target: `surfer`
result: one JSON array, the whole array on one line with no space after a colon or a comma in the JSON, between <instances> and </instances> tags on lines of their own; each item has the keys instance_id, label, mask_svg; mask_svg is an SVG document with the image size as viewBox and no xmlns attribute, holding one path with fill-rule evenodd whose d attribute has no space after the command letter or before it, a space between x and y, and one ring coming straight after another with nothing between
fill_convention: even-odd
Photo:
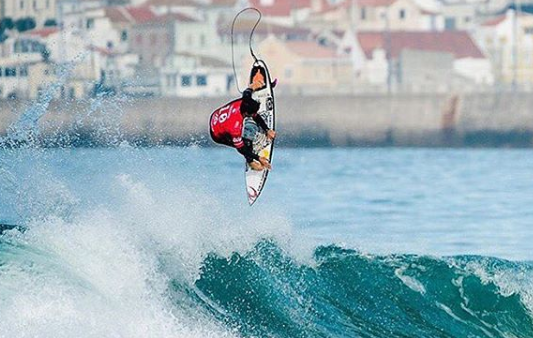
<instances>
[{"instance_id":1,"label":"surfer","mask_svg":"<svg viewBox=\"0 0 533 338\"><path fill-rule=\"evenodd\" d=\"M264 130L266 136L269 140L273 140L276 136L276 132L268 128L267 124L258 112L261 104L252 98L252 93L257 90L262 89L265 85L265 78L259 69L252 71L253 77L250 86L242 93L242 98L235 100L216 110L212 114L210 120L210 133L212 140L216 143L236 148L238 152L244 156L251 169L258 171L272 168L269 161L266 157L261 157L253 151L253 144L256 125ZM245 123L245 118L251 118L254 123ZM276 79L272 84L273 89L277 83Z\"/></svg>"}]
</instances>

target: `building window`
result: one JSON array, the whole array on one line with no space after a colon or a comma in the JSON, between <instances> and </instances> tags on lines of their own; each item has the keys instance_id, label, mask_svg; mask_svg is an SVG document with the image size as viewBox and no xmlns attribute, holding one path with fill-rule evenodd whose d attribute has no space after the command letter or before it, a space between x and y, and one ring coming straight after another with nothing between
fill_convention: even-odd
<instances>
[{"instance_id":1,"label":"building window","mask_svg":"<svg viewBox=\"0 0 533 338\"><path fill-rule=\"evenodd\" d=\"M87 18L86 24L86 28L88 29L92 29L94 26L94 20L93 18L89 18L88 20Z\"/></svg>"},{"instance_id":2,"label":"building window","mask_svg":"<svg viewBox=\"0 0 533 338\"><path fill-rule=\"evenodd\" d=\"M189 75L183 75L181 78L181 83L182 87L190 87L192 84L192 77Z\"/></svg>"},{"instance_id":3,"label":"building window","mask_svg":"<svg viewBox=\"0 0 533 338\"><path fill-rule=\"evenodd\" d=\"M128 39L128 32L125 30L123 30L121 34L121 41L127 41Z\"/></svg>"},{"instance_id":4,"label":"building window","mask_svg":"<svg viewBox=\"0 0 533 338\"><path fill-rule=\"evenodd\" d=\"M366 7L362 7L361 10L361 17L360 15L361 20L364 20L362 21L366 20L367 15L366 11Z\"/></svg>"},{"instance_id":5,"label":"building window","mask_svg":"<svg viewBox=\"0 0 533 338\"><path fill-rule=\"evenodd\" d=\"M49 9L50 5L50 0L46 0L46 9Z\"/></svg>"},{"instance_id":6,"label":"building window","mask_svg":"<svg viewBox=\"0 0 533 338\"><path fill-rule=\"evenodd\" d=\"M399 19L403 20L403 18L404 20L406 16L406 12L405 9L401 9L399 12Z\"/></svg>"},{"instance_id":7,"label":"building window","mask_svg":"<svg viewBox=\"0 0 533 338\"><path fill-rule=\"evenodd\" d=\"M16 68L10 67L5 69L5 76L8 77L15 77L17 73Z\"/></svg>"},{"instance_id":8,"label":"building window","mask_svg":"<svg viewBox=\"0 0 533 338\"><path fill-rule=\"evenodd\" d=\"M24 0L21 0L20 3L20 8L21 10L24 9Z\"/></svg>"},{"instance_id":9,"label":"building window","mask_svg":"<svg viewBox=\"0 0 533 338\"><path fill-rule=\"evenodd\" d=\"M456 28L456 22L455 18L451 17L447 17L446 19L445 17L445 29L448 30L455 30Z\"/></svg>"},{"instance_id":10,"label":"building window","mask_svg":"<svg viewBox=\"0 0 533 338\"><path fill-rule=\"evenodd\" d=\"M37 1L35 0L33 0L33 10L37 10Z\"/></svg>"},{"instance_id":11,"label":"building window","mask_svg":"<svg viewBox=\"0 0 533 338\"><path fill-rule=\"evenodd\" d=\"M3 75L3 70L0 66L0 77L4 76Z\"/></svg>"},{"instance_id":12,"label":"building window","mask_svg":"<svg viewBox=\"0 0 533 338\"><path fill-rule=\"evenodd\" d=\"M151 33L150 42L153 47L154 46L157 44L157 36L154 32L152 35Z\"/></svg>"},{"instance_id":13,"label":"building window","mask_svg":"<svg viewBox=\"0 0 533 338\"><path fill-rule=\"evenodd\" d=\"M206 86L207 84L207 76L203 75L198 75L196 78L196 82L197 86Z\"/></svg>"},{"instance_id":14,"label":"building window","mask_svg":"<svg viewBox=\"0 0 533 338\"><path fill-rule=\"evenodd\" d=\"M28 75L28 68L27 66L24 66L20 67L19 71L20 77L27 77Z\"/></svg>"},{"instance_id":15,"label":"building window","mask_svg":"<svg viewBox=\"0 0 533 338\"><path fill-rule=\"evenodd\" d=\"M204 34L203 33L200 37L200 44L203 48L206 44L206 38Z\"/></svg>"},{"instance_id":16,"label":"building window","mask_svg":"<svg viewBox=\"0 0 533 338\"><path fill-rule=\"evenodd\" d=\"M70 89L69 87L69 98L71 99L75 99L76 97L76 95L75 88L71 87Z\"/></svg>"}]
</instances>

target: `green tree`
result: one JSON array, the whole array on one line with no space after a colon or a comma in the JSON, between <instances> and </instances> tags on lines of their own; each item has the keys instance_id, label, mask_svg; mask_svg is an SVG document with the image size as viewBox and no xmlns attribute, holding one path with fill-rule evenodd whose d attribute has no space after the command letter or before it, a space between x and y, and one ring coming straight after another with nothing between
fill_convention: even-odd
<instances>
[{"instance_id":1,"label":"green tree","mask_svg":"<svg viewBox=\"0 0 533 338\"><path fill-rule=\"evenodd\" d=\"M9 17L5 17L0 20L0 30L4 31L13 29L15 25L13 19Z\"/></svg>"},{"instance_id":2,"label":"green tree","mask_svg":"<svg viewBox=\"0 0 533 338\"><path fill-rule=\"evenodd\" d=\"M54 19L47 19L44 24L45 27L52 27L57 26L57 21Z\"/></svg>"},{"instance_id":3,"label":"green tree","mask_svg":"<svg viewBox=\"0 0 533 338\"><path fill-rule=\"evenodd\" d=\"M31 30L35 28L36 27L36 23L34 18L28 17L26 18L22 18L16 21L15 24L16 29L20 32L23 32Z\"/></svg>"}]
</instances>

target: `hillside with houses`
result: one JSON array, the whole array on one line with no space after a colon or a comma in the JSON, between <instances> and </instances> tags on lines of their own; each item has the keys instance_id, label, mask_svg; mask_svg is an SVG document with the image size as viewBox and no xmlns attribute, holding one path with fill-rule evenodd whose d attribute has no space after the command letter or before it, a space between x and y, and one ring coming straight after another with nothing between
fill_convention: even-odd
<instances>
[{"instance_id":1,"label":"hillside with houses","mask_svg":"<svg viewBox=\"0 0 533 338\"><path fill-rule=\"evenodd\" d=\"M251 60L248 49L249 35L257 17L254 13L244 15L236 23L233 39L237 74L243 78L235 79L232 64L231 24L235 14L245 7L255 7L263 13L263 19L255 32L253 43L259 56L269 61L273 75L280 79L279 95L295 95L379 93L420 93L487 92L498 90L515 90L528 91L533 88L533 6L524 1L519 4L502 0L440 0L154 0L0 0L0 98L38 99L52 85L60 87L55 95L65 99L77 99L94 96L120 94L159 97L208 97L236 95L235 82L243 83Z\"/></svg>"}]
</instances>

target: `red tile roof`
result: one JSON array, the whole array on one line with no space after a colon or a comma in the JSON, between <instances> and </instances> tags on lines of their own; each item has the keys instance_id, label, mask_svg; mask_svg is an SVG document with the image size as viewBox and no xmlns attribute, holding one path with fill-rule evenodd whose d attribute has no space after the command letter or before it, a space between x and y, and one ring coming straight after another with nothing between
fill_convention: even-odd
<instances>
[{"instance_id":1,"label":"red tile roof","mask_svg":"<svg viewBox=\"0 0 533 338\"><path fill-rule=\"evenodd\" d=\"M291 2L287 0L273 0L271 5L266 4L261 0L249 0L250 6L256 8L261 11L262 15L269 16L286 17L290 16L293 8Z\"/></svg>"},{"instance_id":2,"label":"red tile roof","mask_svg":"<svg viewBox=\"0 0 533 338\"><path fill-rule=\"evenodd\" d=\"M501 23L506 20L506 15L500 15L500 16L493 18L490 19L481 24L483 25L481 26L495 26Z\"/></svg>"},{"instance_id":3,"label":"red tile roof","mask_svg":"<svg viewBox=\"0 0 533 338\"><path fill-rule=\"evenodd\" d=\"M174 21L187 22L197 22L198 20L188 15L181 13L168 13L170 14L163 15L162 19L167 20L169 19Z\"/></svg>"},{"instance_id":4,"label":"red tile roof","mask_svg":"<svg viewBox=\"0 0 533 338\"><path fill-rule=\"evenodd\" d=\"M293 0L292 2L293 8L308 8L312 6L312 0Z\"/></svg>"},{"instance_id":5,"label":"red tile roof","mask_svg":"<svg viewBox=\"0 0 533 338\"><path fill-rule=\"evenodd\" d=\"M105 15L107 18L113 22L128 23L130 22L126 16L125 16L123 11L119 10L121 9L117 7L107 7L109 8L105 8Z\"/></svg>"},{"instance_id":6,"label":"red tile roof","mask_svg":"<svg viewBox=\"0 0 533 338\"><path fill-rule=\"evenodd\" d=\"M316 59L321 59L336 58L337 54L335 49L323 46L315 42L311 41L289 41L284 43L289 50L296 54L307 58Z\"/></svg>"},{"instance_id":7,"label":"red tile roof","mask_svg":"<svg viewBox=\"0 0 533 338\"><path fill-rule=\"evenodd\" d=\"M129 23L140 23L152 20L157 16L153 12L149 7L144 6L142 7L109 7L105 8L105 14L112 22Z\"/></svg>"},{"instance_id":8,"label":"red tile roof","mask_svg":"<svg viewBox=\"0 0 533 338\"><path fill-rule=\"evenodd\" d=\"M127 7L126 9L131 17L137 22L143 22L151 20L156 17L155 16L154 12L148 7L146 6L142 6L144 7Z\"/></svg>"},{"instance_id":9,"label":"red tile roof","mask_svg":"<svg viewBox=\"0 0 533 338\"><path fill-rule=\"evenodd\" d=\"M390 32L390 53L393 58L397 58L404 49L415 50L451 53L458 59L467 57L476 58L485 58L482 52L473 41L467 32L459 31L429 32L415 32L400 31L396 32ZM386 49L387 33L381 32L362 32L357 34L358 41L367 58L371 58L372 54L375 49Z\"/></svg>"},{"instance_id":10,"label":"red tile roof","mask_svg":"<svg viewBox=\"0 0 533 338\"><path fill-rule=\"evenodd\" d=\"M156 16L155 16L151 19L144 22L147 23L162 23L174 21L183 22L197 22L199 21L192 17L182 13L169 13L164 15Z\"/></svg>"},{"instance_id":11,"label":"red tile roof","mask_svg":"<svg viewBox=\"0 0 533 338\"><path fill-rule=\"evenodd\" d=\"M332 4L326 0L322 0L320 4L320 9L317 13L325 13L333 11L340 9L345 9L350 7L351 5L351 1L347 1L341 2L337 4Z\"/></svg>"},{"instance_id":12,"label":"red tile roof","mask_svg":"<svg viewBox=\"0 0 533 338\"><path fill-rule=\"evenodd\" d=\"M149 0L144 4L147 6L162 6L167 7L165 6L176 7L199 7L200 5L198 1L192 0Z\"/></svg>"},{"instance_id":13,"label":"red tile roof","mask_svg":"<svg viewBox=\"0 0 533 338\"><path fill-rule=\"evenodd\" d=\"M280 35L289 35L304 38L309 37L312 33L311 29L300 27L290 27L268 22L258 24L254 34L263 35L273 34L277 36ZM242 35L249 36L251 30L256 22L256 20L242 19L235 22L234 33L237 35ZM218 23L218 34L222 36L231 34L231 22L226 22L222 21Z\"/></svg>"},{"instance_id":14,"label":"red tile roof","mask_svg":"<svg viewBox=\"0 0 533 338\"><path fill-rule=\"evenodd\" d=\"M358 6L365 7L386 7L391 5L398 0L357 0L357 2Z\"/></svg>"},{"instance_id":15,"label":"red tile roof","mask_svg":"<svg viewBox=\"0 0 533 338\"><path fill-rule=\"evenodd\" d=\"M51 35L55 33L59 32L59 28L55 27L47 27L49 28L45 28L29 31L28 34L38 36L42 38L46 38Z\"/></svg>"},{"instance_id":16,"label":"red tile roof","mask_svg":"<svg viewBox=\"0 0 533 338\"><path fill-rule=\"evenodd\" d=\"M287 17L290 16L293 10L308 9L312 9L314 2L313 0L270 0L266 3L265 0L248 0L249 6L254 7L260 10L264 15L269 16ZM320 11L325 11L342 6L346 3L348 3L352 0L345 0L339 4L335 5L330 4L329 0L320 0Z\"/></svg>"}]
</instances>

